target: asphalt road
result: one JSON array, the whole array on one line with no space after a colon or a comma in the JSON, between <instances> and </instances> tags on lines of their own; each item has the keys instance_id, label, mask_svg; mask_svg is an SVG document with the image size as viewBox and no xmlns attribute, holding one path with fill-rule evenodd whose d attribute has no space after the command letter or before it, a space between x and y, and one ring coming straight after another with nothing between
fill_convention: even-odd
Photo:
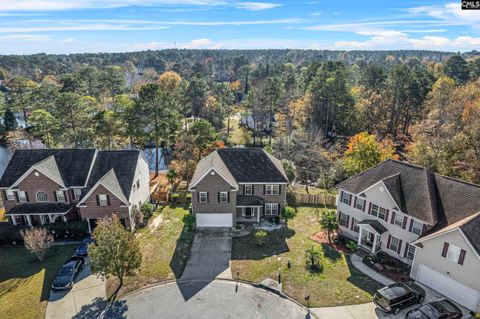
<instances>
[{"instance_id":1,"label":"asphalt road","mask_svg":"<svg viewBox=\"0 0 480 319\"><path fill-rule=\"evenodd\" d=\"M283 319L308 318L306 309L289 300L262 289L256 288L250 285L240 283L237 288L236 282L215 280L210 282L190 281L173 283L151 287L130 295L123 299L119 309L111 309L107 318L136 318L143 319L154 318L199 319L246 318L253 319L268 318Z\"/></svg>"}]
</instances>

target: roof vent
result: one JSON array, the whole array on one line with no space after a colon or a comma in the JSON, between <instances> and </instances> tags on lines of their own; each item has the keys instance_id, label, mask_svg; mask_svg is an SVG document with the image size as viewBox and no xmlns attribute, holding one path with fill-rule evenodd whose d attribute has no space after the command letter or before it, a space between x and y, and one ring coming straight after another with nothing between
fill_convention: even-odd
<instances>
[{"instance_id":1,"label":"roof vent","mask_svg":"<svg viewBox=\"0 0 480 319\"><path fill-rule=\"evenodd\" d=\"M380 192L384 192L384 190L385 190L383 186L380 186L379 190Z\"/></svg>"},{"instance_id":2,"label":"roof vent","mask_svg":"<svg viewBox=\"0 0 480 319\"><path fill-rule=\"evenodd\" d=\"M215 171L212 170L210 174L213 176L214 174L215 176Z\"/></svg>"}]
</instances>

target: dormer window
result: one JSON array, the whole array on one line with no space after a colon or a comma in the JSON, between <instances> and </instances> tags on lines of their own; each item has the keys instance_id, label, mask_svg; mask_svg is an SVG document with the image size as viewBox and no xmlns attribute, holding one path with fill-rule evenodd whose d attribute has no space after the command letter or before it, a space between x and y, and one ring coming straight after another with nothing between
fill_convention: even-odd
<instances>
[{"instance_id":1,"label":"dormer window","mask_svg":"<svg viewBox=\"0 0 480 319\"><path fill-rule=\"evenodd\" d=\"M97 196L98 200L98 205L101 206L108 206L109 204L108 197L109 196L105 194L101 194Z\"/></svg>"},{"instance_id":2,"label":"dormer window","mask_svg":"<svg viewBox=\"0 0 480 319\"><path fill-rule=\"evenodd\" d=\"M37 192L36 197L37 202L48 202L48 195L44 192Z\"/></svg>"},{"instance_id":3,"label":"dormer window","mask_svg":"<svg viewBox=\"0 0 480 319\"><path fill-rule=\"evenodd\" d=\"M73 190L74 194L74 196L75 200L79 200L80 199L82 194L82 190L78 188L77 188Z\"/></svg>"}]
</instances>

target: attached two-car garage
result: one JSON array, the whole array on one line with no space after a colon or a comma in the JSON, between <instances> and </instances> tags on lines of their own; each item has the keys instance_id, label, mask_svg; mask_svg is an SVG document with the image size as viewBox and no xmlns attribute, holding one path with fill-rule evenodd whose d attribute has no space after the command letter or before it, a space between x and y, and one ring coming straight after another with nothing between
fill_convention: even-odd
<instances>
[{"instance_id":1,"label":"attached two-car garage","mask_svg":"<svg viewBox=\"0 0 480 319\"><path fill-rule=\"evenodd\" d=\"M233 215L230 213L197 213L196 215L196 219L197 227L233 227Z\"/></svg>"},{"instance_id":2,"label":"attached two-car garage","mask_svg":"<svg viewBox=\"0 0 480 319\"><path fill-rule=\"evenodd\" d=\"M431 288L449 298L464 306L469 309L476 310L480 299L480 292L460 283L453 279L422 264L419 264L419 267L417 281Z\"/></svg>"}]
</instances>

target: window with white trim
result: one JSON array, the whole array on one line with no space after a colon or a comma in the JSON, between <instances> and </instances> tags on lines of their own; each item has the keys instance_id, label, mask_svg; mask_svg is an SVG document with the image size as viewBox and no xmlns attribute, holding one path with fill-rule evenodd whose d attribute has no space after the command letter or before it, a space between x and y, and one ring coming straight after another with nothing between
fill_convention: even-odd
<instances>
[{"instance_id":1,"label":"window with white trim","mask_svg":"<svg viewBox=\"0 0 480 319\"><path fill-rule=\"evenodd\" d=\"M244 185L244 192L245 194L243 195L253 195L253 186L251 185Z\"/></svg>"},{"instance_id":2,"label":"window with white trim","mask_svg":"<svg viewBox=\"0 0 480 319\"><path fill-rule=\"evenodd\" d=\"M279 195L279 185L266 185L266 195Z\"/></svg>"},{"instance_id":3,"label":"window with white trim","mask_svg":"<svg viewBox=\"0 0 480 319\"><path fill-rule=\"evenodd\" d=\"M458 263L460 256L461 252L461 248L451 244L449 244L449 245L446 258L451 261L455 263Z\"/></svg>"},{"instance_id":4,"label":"window with white trim","mask_svg":"<svg viewBox=\"0 0 480 319\"><path fill-rule=\"evenodd\" d=\"M421 235L423 228L423 223L422 223L418 221L414 220L413 223L412 228L412 232L418 235Z\"/></svg>"},{"instance_id":5,"label":"window with white trim","mask_svg":"<svg viewBox=\"0 0 480 319\"><path fill-rule=\"evenodd\" d=\"M48 195L44 192L37 192L36 196L37 202L48 202Z\"/></svg>"},{"instance_id":6,"label":"window with white trim","mask_svg":"<svg viewBox=\"0 0 480 319\"><path fill-rule=\"evenodd\" d=\"M359 232L358 219L357 221L354 217L352 220L352 225L353 223L352 229L353 231L358 233Z\"/></svg>"},{"instance_id":7,"label":"window with white trim","mask_svg":"<svg viewBox=\"0 0 480 319\"><path fill-rule=\"evenodd\" d=\"M360 210L363 210L365 206L366 200L361 198L357 198L355 202L355 207Z\"/></svg>"},{"instance_id":8,"label":"window with white trim","mask_svg":"<svg viewBox=\"0 0 480 319\"><path fill-rule=\"evenodd\" d=\"M348 215L344 214L340 212L339 211L340 216L339 217L339 224L345 227L348 227L347 223L348 221Z\"/></svg>"},{"instance_id":9,"label":"window with white trim","mask_svg":"<svg viewBox=\"0 0 480 319\"><path fill-rule=\"evenodd\" d=\"M399 214L401 213L395 212L395 216L394 223L396 226L401 227L403 226L403 215Z\"/></svg>"},{"instance_id":10,"label":"window with white trim","mask_svg":"<svg viewBox=\"0 0 480 319\"><path fill-rule=\"evenodd\" d=\"M108 206L108 199L106 194L99 194L98 196L99 202L99 206Z\"/></svg>"},{"instance_id":11,"label":"window with white trim","mask_svg":"<svg viewBox=\"0 0 480 319\"><path fill-rule=\"evenodd\" d=\"M27 202L27 198L26 193L25 191L18 191L18 194L19 202Z\"/></svg>"},{"instance_id":12,"label":"window with white trim","mask_svg":"<svg viewBox=\"0 0 480 319\"><path fill-rule=\"evenodd\" d=\"M10 190L6 190L6 192L7 200L11 201L15 201L16 199L14 192L15 191Z\"/></svg>"},{"instance_id":13,"label":"window with white trim","mask_svg":"<svg viewBox=\"0 0 480 319\"><path fill-rule=\"evenodd\" d=\"M65 197L65 193L62 191L56 191L56 194L57 202L64 202L66 201Z\"/></svg>"},{"instance_id":14,"label":"window with white trim","mask_svg":"<svg viewBox=\"0 0 480 319\"><path fill-rule=\"evenodd\" d=\"M73 190L75 200L79 200L80 199L82 194L82 190L78 188L77 188Z\"/></svg>"},{"instance_id":15,"label":"window with white trim","mask_svg":"<svg viewBox=\"0 0 480 319\"><path fill-rule=\"evenodd\" d=\"M278 215L278 203L266 203L265 206L265 215Z\"/></svg>"},{"instance_id":16,"label":"window with white trim","mask_svg":"<svg viewBox=\"0 0 480 319\"><path fill-rule=\"evenodd\" d=\"M379 208L379 206L375 204L372 203L371 209L370 213L372 214L370 215L378 216Z\"/></svg>"},{"instance_id":17,"label":"window with white trim","mask_svg":"<svg viewBox=\"0 0 480 319\"><path fill-rule=\"evenodd\" d=\"M202 203L207 203L208 199L208 193L206 192L200 192L199 195L199 202Z\"/></svg>"},{"instance_id":18,"label":"window with white trim","mask_svg":"<svg viewBox=\"0 0 480 319\"><path fill-rule=\"evenodd\" d=\"M350 203L350 194L346 193L347 192L342 192L341 195L341 202L346 204L349 205Z\"/></svg>"},{"instance_id":19,"label":"window with white trim","mask_svg":"<svg viewBox=\"0 0 480 319\"><path fill-rule=\"evenodd\" d=\"M407 259L412 260L414 259L415 253L415 249L416 249L414 245L408 245L407 258Z\"/></svg>"},{"instance_id":20,"label":"window with white trim","mask_svg":"<svg viewBox=\"0 0 480 319\"><path fill-rule=\"evenodd\" d=\"M220 192L219 199L220 197L220 202L223 203L227 203L228 201L228 193L226 192Z\"/></svg>"},{"instance_id":21,"label":"window with white trim","mask_svg":"<svg viewBox=\"0 0 480 319\"><path fill-rule=\"evenodd\" d=\"M386 208L380 207L379 206L378 215L377 217L381 219L385 220L386 216L386 211L388 210L384 209Z\"/></svg>"},{"instance_id":22,"label":"window with white trim","mask_svg":"<svg viewBox=\"0 0 480 319\"><path fill-rule=\"evenodd\" d=\"M400 244L400 239L393 236L391 236L390 244L389 249L395 252L398 252L399 242Z\"/></svg>"}]
</instances>

